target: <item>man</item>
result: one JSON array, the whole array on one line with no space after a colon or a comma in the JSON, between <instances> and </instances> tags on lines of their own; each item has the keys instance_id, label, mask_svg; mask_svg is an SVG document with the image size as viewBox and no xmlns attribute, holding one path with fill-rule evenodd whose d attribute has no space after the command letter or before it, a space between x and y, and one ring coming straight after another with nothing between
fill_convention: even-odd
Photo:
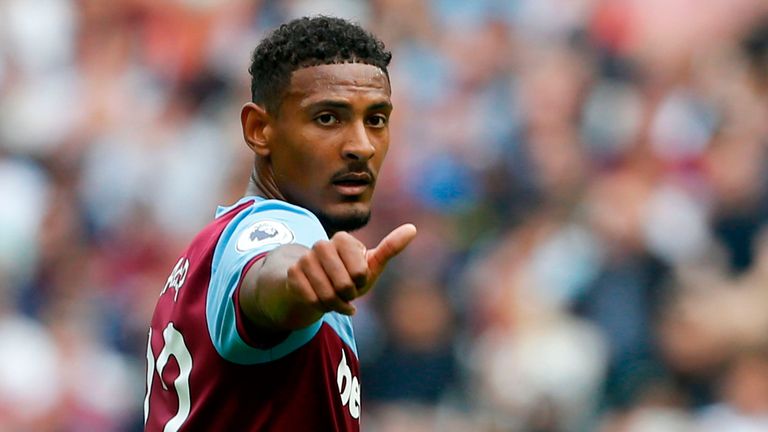
<instances>
[{"instance_id":1,"label":"man","mask_svg":"<svg viewBox=\"0 0 768 432\"><path fill-rule=\"evenodd\" d=\"M389 144L388 120L392 109L387 68L391 56L380 41L358 27L338 18L300 18L277 29L256 47L251 65L253 102L243 106L241 117L244 139L256 157L246 197L231 207L219 208L215 220L198 235L177 262L159 298L149 332L145 424L148 431L200 430L205 431L303 431L360 430L360 387L356 347L349 316L356 312L352 301L368 292L390 258L402 251L417 233L409 223L394 230L370 250L348 233L367 224L375 183Z\"/></svg>"}]
</instances>

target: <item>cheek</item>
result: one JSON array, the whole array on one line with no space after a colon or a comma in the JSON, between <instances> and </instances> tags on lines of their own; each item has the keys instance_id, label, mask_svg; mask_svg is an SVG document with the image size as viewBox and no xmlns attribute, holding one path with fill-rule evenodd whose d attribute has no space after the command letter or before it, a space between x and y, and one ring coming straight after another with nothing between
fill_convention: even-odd
<instances>
[{"instance_id":1,"label":"cheek","mask_svg":"<svg viewBox=\"0 0 768 432\"><path fill-rule=\"evenodd\" d=\"M385 138L382 142L377 145L377 150L375 155L373 159L375 165L377 169L380 168L388 152L389 144L388 137Z\"/></svg>"},{"instance_id":2,"label":"cheek","mask_svg":"<svg viewBox=\"0 0 768 432\"><path fill-rule=\"evenodd\" d=\"M284 180L291 183L302 185L302 188L315 183L318 176L320 168L318 166L316 159L312 153L300 151L294 152L287 152L284 159L281 163Z\"/></svg>"},{"instance_id":3,"label":"cheek","mask_svg":"<svg viewBox=\"0 0 768 432\"><path fill-rule=\"evenodd\" d=\"M318 187L327 183L333 164L332 155L329 148L327 152L322 151L326 145L313 141L307 140L299 142L294 141L285 147L284 151L280 153L280 159L274 161L275 169L280 171L275 173L286 186L306 190Z\"/></svg>"},{"instance_id":4,"label":"cheek","mask_svg":"<svg viewBox=\"0 0 768 432\"><path fill-rule=\"evenodd\" d=\"M316 142L314 137L302 130L301 126L296 126L294 131L287 132L285 139L280 143L281 163L283 168L292 171L301 171L306 169L312 163L315 158L313 154L313 147L310 143Z\"/></svg>"}]
</instances>

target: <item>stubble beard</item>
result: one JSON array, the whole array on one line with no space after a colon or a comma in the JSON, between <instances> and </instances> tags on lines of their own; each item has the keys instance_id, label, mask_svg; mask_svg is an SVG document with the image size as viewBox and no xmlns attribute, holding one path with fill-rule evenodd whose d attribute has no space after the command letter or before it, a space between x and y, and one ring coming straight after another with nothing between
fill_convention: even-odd
<instances>
[{"instance_id":1,"label":"stubble beard","mask_svg":"<svg viewBox=\"0 0 768 432\"><path fill-rule=\"evenodd\" d=\"M333 215L320 211L313 211L329 236L331 236L337 232L344 231L349 232L357 230L365 226L370 221L371 211L357 211L341 216Z\"/></svg>"}]
</instances>

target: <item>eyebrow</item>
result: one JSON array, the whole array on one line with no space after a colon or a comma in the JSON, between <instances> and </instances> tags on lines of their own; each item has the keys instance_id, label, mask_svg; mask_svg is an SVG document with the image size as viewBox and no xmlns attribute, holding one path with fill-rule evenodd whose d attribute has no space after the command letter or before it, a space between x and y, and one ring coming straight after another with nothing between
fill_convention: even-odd
<instances>
[{"instance_id":1,"label":"eyebrow","mask_svg":"<svg viewBox=\"0 0 768 432\"><path fill-rule=\"evenodd\" d=\"M371 105L368 108L369 111L376 111L389 109L390 111L393 107L392 103L388 101L381 101L383 102L378 102Z\"/></svg>"},{"instance_id":2,"label":"eyebrow","mask_svg":"<svg viewBox=\"0 0 768 432\"><path fill-rule=\"evenodd\" d=\"M306 109L323 107L326 108L347 109L351 109L351 105L348 101L340 100L327 99L309 103L302 107ZM389 109L390 111L393 107L390 101L382 101L380 102L376 102L366 107L366 111L373 111Z\"/></svg>"}]
</instances>

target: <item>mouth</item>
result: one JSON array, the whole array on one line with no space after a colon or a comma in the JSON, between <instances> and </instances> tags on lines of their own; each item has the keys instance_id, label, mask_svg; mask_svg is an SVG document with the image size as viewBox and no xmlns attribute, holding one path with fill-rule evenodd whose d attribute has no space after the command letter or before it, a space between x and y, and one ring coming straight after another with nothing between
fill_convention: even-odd
<instances>
[{"instance_id":1,"label":"mouth","mask_svg":"<svg viewBox=\"0 0 768 432\"><path fill-rule=\"evenodd\" d=\"M332 184L335 190L342 195L349 196L355 196L363 194L373 183L373 179L370 173L364 172L359 172L355 173L349 173L338 176L332 180Z\"/></svg>"}]
</instances>

